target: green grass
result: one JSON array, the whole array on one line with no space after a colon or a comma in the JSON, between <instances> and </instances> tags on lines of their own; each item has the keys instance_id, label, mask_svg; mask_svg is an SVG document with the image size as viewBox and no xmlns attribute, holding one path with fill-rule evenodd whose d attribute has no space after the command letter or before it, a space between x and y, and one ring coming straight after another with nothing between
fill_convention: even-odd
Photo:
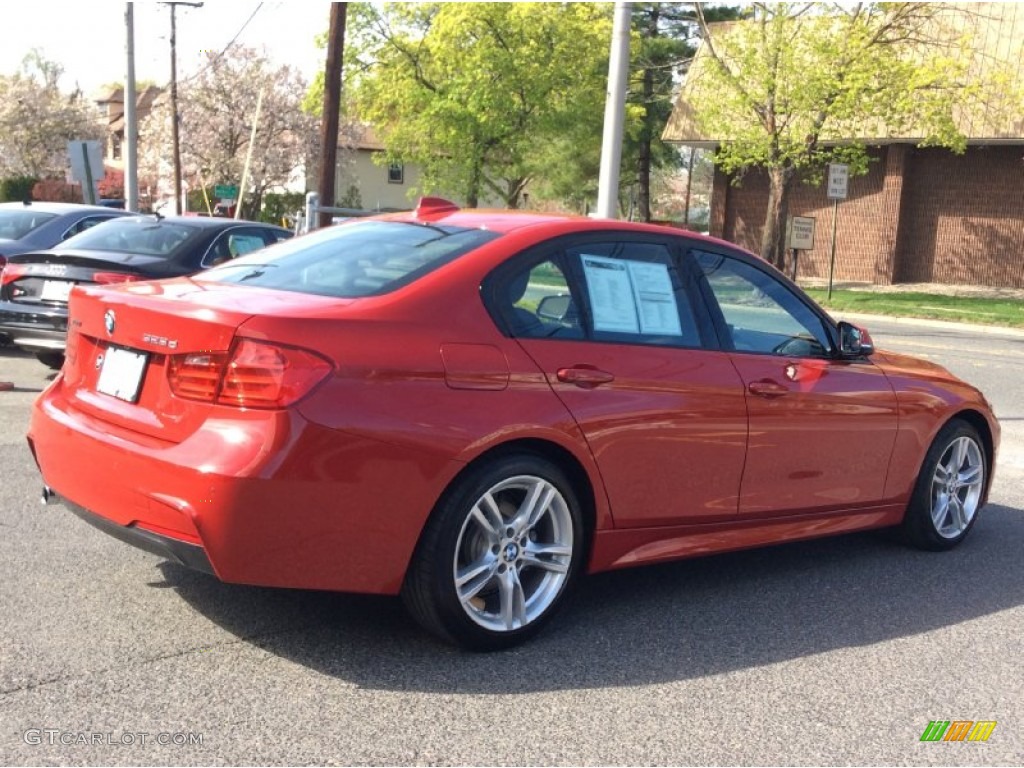
<instances>
[{"instance_id":1,"label":"green grass","mask_svg":"<svg viewBox=\"0 0 1024 768\"><path fill-rule=\"evenodd\" d=\"M833 290L831 301L826 299L827 289L812 288L806 292L830 312L849 312L933 319L1012 327L1024 327L1024 301L1005 299L993 299L951 296L922 293L896 293L849 290Z\"/></svg>"}]
</instances>

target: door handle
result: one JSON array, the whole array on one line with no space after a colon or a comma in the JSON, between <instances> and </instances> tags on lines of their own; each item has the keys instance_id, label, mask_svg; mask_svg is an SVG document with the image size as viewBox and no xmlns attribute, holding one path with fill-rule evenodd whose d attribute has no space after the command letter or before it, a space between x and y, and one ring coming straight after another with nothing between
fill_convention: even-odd
<instances>
[{"instance_id":1,"label":"door handle","mask_svg":"<svg viewBox=\"0 0 1024 768\"><path fill-rule=\"evenodd\" d=\"M787 394L789 391L786 387L770 379L764 379L748 383L748 390L751 394L771 399Z\"/></svg>"},{"instance_id":2,"label":"door handle","mask_svg":"<svg viewBox=\"0 0 1024 768\"><path fill-rule=\"evenodd\" d=\"M614 379L614 374L589 366L580 365L571 367L558 369L556 375L559 381L573 384L581 388L590 389L602 384L611 383Z\"/></svg>"}]
</instances>

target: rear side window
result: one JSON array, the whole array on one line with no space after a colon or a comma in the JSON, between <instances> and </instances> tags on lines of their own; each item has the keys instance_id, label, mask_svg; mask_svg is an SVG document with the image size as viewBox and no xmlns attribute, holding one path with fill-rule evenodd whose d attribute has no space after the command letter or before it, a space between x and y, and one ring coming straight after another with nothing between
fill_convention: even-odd
<instances>
[{"instance_id":1,"label":"rear side window","mask_svg":"<svg viewBox=\"0 0 1024 768\"><path fill-rule=\"evenodd\" d=\"M55 214L29 210L18 210L14 211L8 210L0 211L0 239L19 240L32 231L38 228L48 220L55 218Z\"/></svg>"},{"instance_id":2,"label":"rear side window","mask_svg":"<svg viewBox=\"0 0 1024 768\"><path fill-rule=\"evenodd\" d=\"M509 334L519 338L588 339L613 343L687 347L700 347L700 336L688 294L676 269L671 251L665 244L622 240L570 245L546 261L527 263L520 269L498 277L495 308Z\"/></svg>"},{"instance_id":3,"label":"rear side window","mask_svg":"<svg viewBox=\"0 0 1024 768\"><path fill-rule=\"evenodd\" d=\"M100 223L68 239L61 244L60 249L77 249L98 250L154 256L167 256L200 231L196 227L145 217L119 217L108 221Z\"/></svg>"},{"instance_id":4,"label":"rear side window","mask_svg":"<svg viewBox=\"0 0 1024 768\"><path fill-rule=\"evenodd\" d=\"M237 283L269 288L342 298L354 298L388 293L405 285L470 251L498 237L497 233L483 230L405 222L371 221L332 227L274 245L257 253L237 259L202 273L201 280Z\"/></svg>"},{"instance_id":5,"label":"rear side window","mask_svg":"<svg viewBox=\"0 0 1024 768\"><path fill-rule=\"evenodd\" d=\"M112 216L91 216L83 218L70 227L63 235L61 240L65 240L86 230L100 223L107 221L116 217Z\"/></svg>"}]
</instances>

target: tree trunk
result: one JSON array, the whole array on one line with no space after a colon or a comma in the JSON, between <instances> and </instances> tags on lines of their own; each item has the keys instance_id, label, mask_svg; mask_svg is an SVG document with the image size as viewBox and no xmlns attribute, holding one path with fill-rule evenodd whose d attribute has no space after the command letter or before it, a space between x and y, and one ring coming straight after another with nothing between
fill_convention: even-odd
<instances>
[{"instance_id":1,"label":"tree trunk","mask_svg":"<svg viewBox=\"0 0 1024 768\"><path fill-rule=\"evenodd\" d=\"M768 170L770 184L768 201L762 237L760 253L763 258L781 270L785 268L785 231L788 212L790 188L794 177L793 168L772 168Z\"/></svg>"},{"instance_id":2,"label":"tree trunk","mask_svg":"<svg viewBox=\"0 0 1024 768\"><path fill-rule=\"evenodd\" d=\"M471 170L466 192L466 208L479 208L479 198L482 182L480 164L475 162Z\"/></svg>"},{"instance_id":3,"label":"tree trunk","mask_svg":"<svg viewBox=\"0 0 1024 768\"><path fill-rule=\"evenodd\" d=\"M687 177L685 191L684 214L684 227L689 230L690 219L692 180L692 176L696 149L692 146L688 147L689 155L687 165Z\"/></svg>"},{"instance_id":4,"label":"tree trunk","mask_svg":"<svg viewBox=\"0 0 1024 768\"><path fill-rule=\"evenodd\" d=\"M640 221L649 222L651 218L650 200L652 143L656 118L653 108L654 96L654 71L649 67L644 67L642 78L642 103L645 109L641 136L638 149L637 174L636 216ZM658 24L660 16L658 7L654 4L650 11L644 36L653 39L659 36Z\"/></svg>"}]
</instances>

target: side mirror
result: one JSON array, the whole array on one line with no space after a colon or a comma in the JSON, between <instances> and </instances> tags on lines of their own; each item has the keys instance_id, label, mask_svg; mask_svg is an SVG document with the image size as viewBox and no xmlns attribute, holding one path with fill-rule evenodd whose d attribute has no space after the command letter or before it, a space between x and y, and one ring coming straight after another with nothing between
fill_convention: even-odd
<instances>
[{"instance_id":1,"label":"side mirror","mask_svg":"<svg viewBox=\"0 0 1024 768\"><path fill-rule=\"evenodd\" d=\"M567 294L550 295L543 298L539 304L536 313L538 317L545 320L557 322L564 321L569 311L571 303L571 296Z\"/></svg>"},{"instance_id":2,"label":"side mirror","mask_svg":"<svg viewBox=\"0 0 1024 768\"><path fill-rule=\"evenodd\" d=\"M867 357L874 353L873 342L867 330L842 320L838 325L840 340L840 353L842 357L847 358Z\"/></svg>"}]
</instances>

